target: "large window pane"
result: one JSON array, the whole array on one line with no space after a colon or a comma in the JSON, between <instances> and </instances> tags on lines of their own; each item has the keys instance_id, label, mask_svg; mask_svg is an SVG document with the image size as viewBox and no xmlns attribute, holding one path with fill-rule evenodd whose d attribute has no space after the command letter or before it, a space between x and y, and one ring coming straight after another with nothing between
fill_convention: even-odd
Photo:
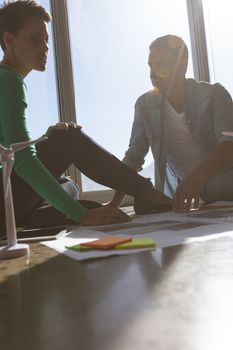
<instances>
[{"instance_id":1,"label":"large window pane","mask_svg":"<svg viewBox=\"0 0 233 350\"><path fill-rule=\"evenodd\" d=\"M37 72L33 71L25 78L25 82L27 86L28 94L28 109L27 113L28 117L27 119L32 138L36 138L46 132L48 126L55 124L58 120L58 109L56 87L54 57L53 47L52 32L51 24L49 24L50 41L49 46L50 51L49 56L46 72ZM50 11L49 0L40 0L42 1L36 1ZM4 1L0 0L0 4L3 4Z\"/></svg>"},{"instance_id":2,"label":"large window pane","mask_svg":"<svg viewBox=\"0 0 233 350\"><path fill-rule=\"evenodd\" d=\"M116 1L108 0L67 0L69 15L70 29L76 100L77 119L87 133L121 160L128 145L133 117L135 101L141 94L151 89L147 60L149 43L157 37L169 33L181 36L186 42L191 53L186 4L186 0L181 0L177 2L149 0L120 0ZM83 190L87 191L100 189L100 186L83 177ZM153 171L152 156L150 155L146 161L144 175L153 177ZM192 63L191 57L187 76L193 76Z\"/></svg>"},{"instance_id":3,"label":"large window pane","mask_svg":"<svg viewBox=\"0 0 233 350\"><path fill-rule=\"evenodd\" d=\"M211 82L219 82L227 88L233 97L233 71L232 67L233 57L233 47L232 43L233 31L233 23L232 19L233 9L233 5L231 1L227 0L218 1L214 0L203 0L204 7L205 21L206 27L208 51L208 55L210 67Z\"/></svg>"}]
</instances>

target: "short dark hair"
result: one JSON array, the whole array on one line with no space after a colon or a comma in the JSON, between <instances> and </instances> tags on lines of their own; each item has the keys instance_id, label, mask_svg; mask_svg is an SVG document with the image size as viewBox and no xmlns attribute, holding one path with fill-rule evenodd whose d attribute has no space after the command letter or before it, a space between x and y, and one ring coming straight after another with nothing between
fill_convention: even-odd
<instances>
[{"instance_id":1,"label":"short dark hair","mask_svg":"<svg viewBox=\"0 0 233 350\"><path fill-rule=\"evenodd\" d=\"M161 46L165 47L171 52L174 57L174 60L181 58L181 57L186 59L187 61L188 59L188 50L187 46L183 40L183 39L175 35L168 34L168 35L163 36L156 39L151 43L149 49L151 50L159 46Z\"/></svg>"},{"instance_id":2,"label":"short dark hair","mask_svg":"<svg viewBox=\"0 0 233 350\"><path fill-rule=\"evenodd\" d=\"M5 51L4 32L9 32L17 36L18 31L23 28L25 21L32 17L40 17L47 23L51 21L51 17L49 13L45 9L45 8L41 6L32 0L9 0L4 2L4 4L0 8L0 44L3 51Z\"/></svg>"}]
</instances>

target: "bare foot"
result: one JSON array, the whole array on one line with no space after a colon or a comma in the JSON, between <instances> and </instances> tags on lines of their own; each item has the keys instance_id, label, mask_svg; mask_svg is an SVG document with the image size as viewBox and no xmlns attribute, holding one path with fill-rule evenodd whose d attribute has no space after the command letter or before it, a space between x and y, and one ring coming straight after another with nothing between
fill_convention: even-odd
<instances>
[{"instance_id":1,"label":"bare foot","mask_svg":"<svg viewBox=\"0 0 233 350\"><path fill-rule=\"evenodd\" d=\"M113 209L106 206L103 206L98 208L87 211L80 221L80 224L86 226L91 226L106 225L118 223L122 223L131 221L131 218L125 213L122 210L118 209Z\"/></svg>"},{"instance_id":2,"label":"bare foot","mask_svg":"<svg viewBox=\"0 0 233 350\"><path fill-rule=\"evenodd\" d=\"M144 199L153 203L162 204L172 204L172 199L164 194L158 190L156 189L154 189L148 193L147 197L144 198Z\"/></svg>"}]
</instances>

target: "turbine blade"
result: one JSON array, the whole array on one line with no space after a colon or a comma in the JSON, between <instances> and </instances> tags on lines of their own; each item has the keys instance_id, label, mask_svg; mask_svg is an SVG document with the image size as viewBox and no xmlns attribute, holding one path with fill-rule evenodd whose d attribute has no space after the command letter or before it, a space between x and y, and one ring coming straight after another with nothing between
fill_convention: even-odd
<instances>
[{"instance_id":1,"label":"turbine blade","mask_svg":"<svg viewBox=\"0 0 233 350\"><path fill-rule=\"evenodd\" d=\"M44 136L42 137L41 137L35 140L31 140L17 143L12 144L11 147L14 152L21 150L33 144L35 144L46 140L48 138Z\"/></svg>"},{"instance_id":2,"label":"turbine blade","mask_svg":"<svg viewBox=\"0 0 233 350\"><path fill-rule=\"evenodd\" d=\"M222 132L223 135L228 136L233 136L233 132Z\"/></svg>"},{"instance_id":3,"label":"turbine blade","mask_svg":"<svg viewBox=\"0 0 233 350\"><path fill-rule=\"evenodd\" d=\"M0 153L4 153L7 149L1 145L0 146Z\"/></svg>"},{"instance_id":4,"label":"turbine blade","mask_svg":"<svg viewBox=\"0 0 233 350\"><path fill-rule=\"evenodd\" d=\"M3 182L5 191L5 197L8 195L8 191L9 187L10 177L14 161L14 159L15 158L11 157L6 160L8 161L4 163L3 174L4 174L3 178Z\"/></svg>"}]
</instances>

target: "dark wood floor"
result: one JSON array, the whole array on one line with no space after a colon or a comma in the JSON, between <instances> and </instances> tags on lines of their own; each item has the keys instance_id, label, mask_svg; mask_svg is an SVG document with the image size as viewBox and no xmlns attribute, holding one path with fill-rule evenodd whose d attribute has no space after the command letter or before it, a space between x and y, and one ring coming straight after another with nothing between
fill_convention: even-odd
<instances>
[{"instance_id":1,"label":"dark wood floor","mask_svg":"<svg viewBox=\"0 0 233 350\"><path fill-rule=\"evenodd\" d=\"M91 261L81 263L61 255L37 243L31 244L31 258L29 267L25 265L25 258L0 262L0 349L5 350L61 350L145 350L149 349L162 350L228 350L233 348L233 239L228 237L209 241L142 253Z\"/></svg>"}]
</instances>

